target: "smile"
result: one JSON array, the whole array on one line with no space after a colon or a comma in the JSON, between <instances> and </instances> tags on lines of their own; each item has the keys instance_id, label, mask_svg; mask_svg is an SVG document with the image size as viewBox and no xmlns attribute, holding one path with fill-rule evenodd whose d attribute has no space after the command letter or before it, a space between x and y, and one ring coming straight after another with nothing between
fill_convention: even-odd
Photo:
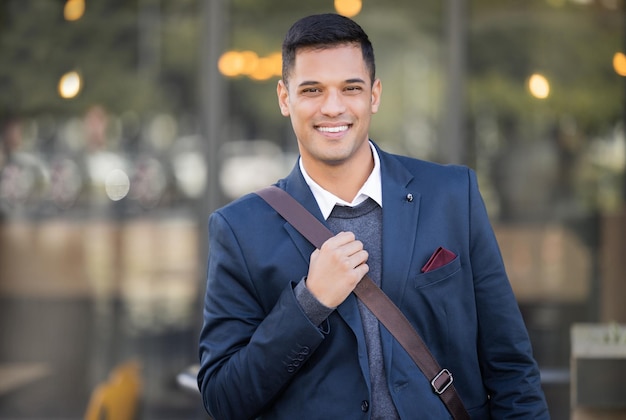
<instances>
[{"instance_id":1,"label":"smile","mask_svg":"<svg viewBox=\"0 0 626 420\"><path fill-rule=\"evenodd\" d=\"M347 125L341 125L343 126L329 127L322 127L320 126L316 127L317 130L323 132L333 133L337 133L342 132L348 130L349 126Z\"/></svg>"}]
</instances>

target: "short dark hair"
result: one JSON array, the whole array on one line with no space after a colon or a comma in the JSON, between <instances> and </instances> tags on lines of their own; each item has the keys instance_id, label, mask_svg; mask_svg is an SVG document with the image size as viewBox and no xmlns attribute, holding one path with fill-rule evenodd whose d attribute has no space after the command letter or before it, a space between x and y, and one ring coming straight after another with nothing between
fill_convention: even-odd
<instances>
[{"instance_id":1,"label":"short dark hair","mask_svg":"<svg viewBox=\"0 0 626 420\"><path fill-rule=\"evenodd\" d=\"M321 49L334 47L344 44L356 44L361 47L363 58L368 69L372 84L375 79L375 61L373 47L365 31L355 21L338 14L328 13L308 16L296 21L288 31L282 45L282 74L283 82L287 85L289 72L294 68L297 49L306 48Z\"/></svg>"}]
</instances>

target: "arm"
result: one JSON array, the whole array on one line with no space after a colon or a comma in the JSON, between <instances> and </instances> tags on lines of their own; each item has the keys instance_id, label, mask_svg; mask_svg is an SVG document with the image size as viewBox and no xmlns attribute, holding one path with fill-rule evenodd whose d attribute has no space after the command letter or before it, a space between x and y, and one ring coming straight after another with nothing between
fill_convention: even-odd
<instances>
[{"instance_id":1,"label":"arm","mask_svg":"<svg viewBox=\"0 0 626 420\"><path fill-rule=\"evenodd\" d=\"M205 406L212 416L222 419L255 417L274 400L297 372L299 367L314 351L323 339L324 335L316 326L311 323L298 304L293 291L293 284L288 282L282 291L275 291L279 296L274 306L268 310L264 309L255 281L261 282L265 279L254 279L247 269L247 265L236 237L228 223L218 212L210 217L210 250L204 311L204 323L200 338L200 351L201 367L198 377L199 385Z\"/></svg>"},{"instance_id":2,"label":"arm","mask_svg":"<svg viewBox=\"0 0 626 420\"><path fill-rule=\"evenodd\" d=\"M538 367L533 357L530 341L518 305L507 277L501 255L480 194L474 172L470 170L470 253L474 282L478 322L478 349L484 384L490 395L490 406L493 419L514 417L540 419L549 418L546 403L541 387Z\"/></svg>"}]
</instances>

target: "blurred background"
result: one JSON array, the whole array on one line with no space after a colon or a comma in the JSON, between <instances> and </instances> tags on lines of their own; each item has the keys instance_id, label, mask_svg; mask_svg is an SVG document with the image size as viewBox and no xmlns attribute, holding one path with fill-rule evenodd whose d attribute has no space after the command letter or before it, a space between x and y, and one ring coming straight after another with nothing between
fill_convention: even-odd
<instances>
[{"instance_id":1,"label":"blurred background","mask_svg":"<svg viewBox=\"0 0 626 420\"><path fill-rule=\"evenodd\" d=\"M269 184L291 171L298 152L289 120L280 116L275 91L281 68L280 49L283 35L295 20L310 13L337 12L354 18L368 32L375 49L378 75L384 83L381 111L374 117L371 138L390 151L439 162L465 164L475 169L533 345L553 419L597 418L585 409L595 404L571 389L580 380L570 332L575 324L610 325L614 332L626 321L626 210L624 122L626 118L626 11L623 0L453 0L421 2L410 0L321 0L310 2L272 0L0 0L0 419L91 419L103 388L122 371L134 379L125 381L126 395L134 396L137 419L205 419L199 395L184 382L184 369L196 363L207 248L206 223L209 212L242 194ZM625 371L626 340L617 335L607 371Z\"/></svg>"}]
</instances>

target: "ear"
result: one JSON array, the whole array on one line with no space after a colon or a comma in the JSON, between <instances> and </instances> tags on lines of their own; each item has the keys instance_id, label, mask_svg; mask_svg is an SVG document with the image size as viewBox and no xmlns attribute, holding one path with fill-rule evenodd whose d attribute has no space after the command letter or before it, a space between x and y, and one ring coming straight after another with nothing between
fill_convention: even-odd
<instances>
[{"instance_id":1,"label":"ear","mask_svg":"<svg viewBox=\"0 0 626 420\"><path fill-rule=\"evenodd\" d=\"M380 103L382 91L382 83L380 79L376 79L373 84L372 86L371 99L371 112L375 114L378 110Z\"/></svg>"},{"instance_id":2,"label":"ear","mask_svg":"<svg viewBox=\"0 0 626 420\"><path fill-rule=\"evenodd\" d=\"M277 90L278 102L280 109L282 115L286 117L290 115L289 110L289 95L288 88L282 80L278 80Z\"/></svg>"}]
</instances>

